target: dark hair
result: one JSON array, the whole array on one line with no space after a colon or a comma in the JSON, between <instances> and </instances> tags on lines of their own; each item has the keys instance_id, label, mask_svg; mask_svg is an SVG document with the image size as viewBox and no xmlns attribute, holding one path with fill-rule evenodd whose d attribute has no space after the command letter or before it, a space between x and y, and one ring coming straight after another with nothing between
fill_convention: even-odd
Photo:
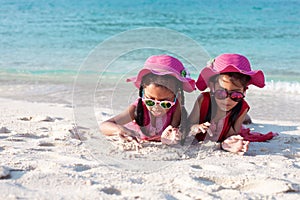
<instances>
[{"instance_id":1,"label":"dark hair","mask_svg":"<svg viewBox=\"0 0 300 200\"><path fill-rule=\"evenodd\" d=\"M179 80L174 77L170 75L164 75L146 74L142 79L141 84L139 90L139 99L135 114L135 120L136 122L140 127L143 133L147 134L145 130L144 115L144 109L142 100L144 87L145 87L151 84L154 84L159 87L163 87L168 89L174 93L180 91L181 95L181 103L180 101L181 109L181 116L180 127L180 131L184 133L187 131L187 112L184 106L185 100L182 84ZM170 80L173 80L175 84L173 89L166 86L167 84Z\"/></svg>"},{"instance_id":2,"label":"dark hair","mask_svg":"<svg viewBox=\"0 0 300 200\"><path fill-rule=\"evenodd\" d=\"M219 74L211 77L210 80L212 82L216 82L217 78L218 78L222 75L226 75L229 76L231 82L236 86L240 87L240 86L244 87L245 90L251 78L250 76L236 72L227 72L225 73Z\"/></svg>"},{"instance_id":3,"label":"dark hair","mask_svg":"<svg viewBox=\"0 0 300 200\"><path fill-rule=\"evenodd\" d=\"M226 75L229 76L231 82L235 85L239 87L242 86L244 89L244 91L247 87L247 85L251 78L250 76L235 72L230 72L226 73L223 73L215 76L210 79L212 81L215 83L217 79L218 78L222 75ZM234 127L234 124L238 117L241 111L243 101L241 101L233 108L232 109L230 113L228 123L229 121L229 127L232 127L235 131ZM215 117L217 109L216 110L217 106L215 99L216 98L211 98L211 103L207 116L206 115L207 121L209 121L214 117Z\"/></svg>"}]
</instances>

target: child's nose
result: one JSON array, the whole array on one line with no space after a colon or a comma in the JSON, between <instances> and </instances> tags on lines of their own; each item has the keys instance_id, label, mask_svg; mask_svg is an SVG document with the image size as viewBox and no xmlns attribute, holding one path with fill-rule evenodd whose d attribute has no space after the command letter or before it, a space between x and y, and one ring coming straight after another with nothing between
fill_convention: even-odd
<instances>
[{"instance_id":1,"label":"child's nose","mask_svg":"<svg viewBox=\"0 0 300 200\"><path fill-rule=\"evenodd\" d=\"M157 101L153 107L156 111L157 110L161 109L160 103L158 102Z\"/></svg>"}]
</instances>

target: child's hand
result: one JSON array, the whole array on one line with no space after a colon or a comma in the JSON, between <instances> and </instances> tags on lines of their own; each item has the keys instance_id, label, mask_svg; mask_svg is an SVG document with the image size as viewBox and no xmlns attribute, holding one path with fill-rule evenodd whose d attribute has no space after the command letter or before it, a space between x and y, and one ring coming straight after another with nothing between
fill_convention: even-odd
<instances>
[{"instance_id":1,"label":"child's hand","mask_svg":"<svg viewBox=\"0 0 300 200\"><path fill-rule=\"evenodd\" d=\"M164 144L170 145L173 144L177 144L178 142L181 138L181 133L180 133L178 128L173 128L170 124L163 132L161 136L161 142Z\"/></svg>"},{"instance_id":2,"label":"child's hand","mask_svg":"<svg viewBox=\"0 0 300 200\"><path fill-rule=\"evenodd\" d=\"M213 136L211 131L209 129L210 123L208 122L207 122L200 124L196 124L191 127L191 131L189 132L193 135L195 135L199 133L205 134L203 133L209 132L207 133L211 136Z\"/></svg>"},{"instance_id":3,"label":"child's hand","mask_svg":"<svg viewBox=\"0 0 300 200\"><path fill-rule=\"evenodd\" d=\"M138 139L139 138L137 133L131 130L124 127L118 132L119 137L125 142L130 142L135 141L139 142Z\"/></svg>"},{"instance_id":4,"label":"child's hand","mask_svg":"<svg viewBox=\"0 0 300 200\"><path fill-rule=\"evenodd\" d=\"M242 155L246 152L248 151L248 149L249 141L244 141L243 137L242 137L239 135L233 135L224 140L221 144L223 149L230 152L237 153L237 154Z\"/></svg>"}]
</instances>

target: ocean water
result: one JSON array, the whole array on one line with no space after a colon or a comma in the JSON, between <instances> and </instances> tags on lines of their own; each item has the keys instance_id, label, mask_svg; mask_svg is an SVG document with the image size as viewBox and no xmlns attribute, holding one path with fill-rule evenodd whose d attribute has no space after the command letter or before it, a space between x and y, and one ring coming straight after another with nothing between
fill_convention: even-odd
<instances>
[{"instance_id":1,"label":"ocean water","mask_svg":"<svg viewBox=\"0 0 300 200\"><path fill-rule=\"evenodd\" d=\"M236 52L244 54L249 57L255 67L263 69L268 76L273 76L277 80L298 80L300 72L299 64L300 46L300 1L262 0L241 1L235 0L191 0L177 1L171 0L159 1L153 0L135 1L131 0L127 1L115 0L107 1L93 0L83 1L63 0L0 0L0 30L1 58L0 69L5 72L14 73L48 74L55 73L76 73L78 68L90 51L103 41L122 32L141 27L165 27L180 32L195 40L206 49L212 57L224 52Z\"/></svg>"},{"instance_id":2,"label":"ocean water","mask_svg":"<svg viewBox=\"0 0 300 200\"><path fill-rule=\"evenodd\" d=\"M258 97L266 96L268 102L273 102L274 94L278 95L278 100L284 97L285 101L277 103L291 104L290 98L294 99L284 118L289 120L300 119L299 115L294 108L299 105L300 85L300 1L264 0L248 0L244 1L236 0L167 0L161 1L155 0L129 1L115 0L106 1L96 0L79 1L67 0L0 0L0 80L2 84L1 92L3 97L7 97L22 98L34 99L38 96L51 96L52 100L63 94L66 101L71 101L72 96L68 91L74 91L74 84L62 86L58 83L72 83L80 73L84 73L89 79L96 78L99 86L99 68L93 63L91 68L86 69L82 68L95 48L118 35L133 30L143 28L165 28L176 32L190 38L202 47L210 58L226 52L241 53L248 57L254 69L262 69L265 73L268 87L262 90L252 89L253 96ZM115 77L117 81L124 80L129 71L134 74L148 56L153 53L164 53L164 50L149 50L146 46L141 50L128 51L118 57L114 57L112 61L116 66L102 67L108 75ZM119 44L111 47L99 56L107 58L119 49L132 44L123 39ZM274 120L281 111L277 104L274 105L270 109L274 110L268 118ZM137 40L144 41L154 35L150 30L148 34L141 35ZM192 77L196 78L203 64L196 69L191 69ZM152 41L163 44L166 37L155 37ZM109 82L107 87L102 87L103 91L117 87ZM253 103L255 109L259 98L248 100ZM256 118L263 118L263 115L252 113ZM22 88L23 83L29 83L30 87ZM51 84L42 85L43 81ZM87 91L82 89L80 95ZM190 47L192 54L194 48Z\"/></svg>"}]
</instances>

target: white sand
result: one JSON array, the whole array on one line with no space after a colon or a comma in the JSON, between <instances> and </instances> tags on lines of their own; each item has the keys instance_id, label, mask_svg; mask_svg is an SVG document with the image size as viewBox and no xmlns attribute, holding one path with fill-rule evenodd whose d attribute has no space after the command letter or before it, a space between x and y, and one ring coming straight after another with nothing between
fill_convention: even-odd
<instances>
[{"instance_id":1,"label":"white sand","mask_svg":"<svg viewBox=\"0 0 300 200\"><path fill-rule=\"evenodd\" d=\"M1 116L0 121L0 153L1 157L0 174L0 199L173 199L296 199L300 198L300 123L294 123L279 121L256 121L250 126L253 130L265 133L270 131L278 132L279 136L266 143L251 143L249 152L245 155L241 156L218 150L214 143L192 146L177 146L169 147L156 143L144 144L142 150L136 151L133 144L123 144L116 142L113 146L107 147L108 141L102 141L103 137L93 139L93 143L76 139L74 126L73 109L67 105L44 103L34 103L5 99L0 99ZM89 129L84 127L76 131L89 134ZM107 161L105 156L113 158ZM119 149L126 148L126 152ZM135 166L128 167L130 163Z\"/></svg>"}]
</instances>

